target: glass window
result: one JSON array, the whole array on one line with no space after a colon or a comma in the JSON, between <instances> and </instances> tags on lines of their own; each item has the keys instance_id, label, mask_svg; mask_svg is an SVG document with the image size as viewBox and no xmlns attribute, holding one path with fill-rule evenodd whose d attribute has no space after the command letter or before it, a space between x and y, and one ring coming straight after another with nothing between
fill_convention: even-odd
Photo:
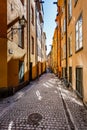
<instances>
[{"instance_id":1,"label":"glass window","mask_svg":"<svg viewBox=\"0 0 87 130\"><path fill-rule=\"evenodd\" d=\"M32 36L32 54L34 54L34 38Z\"/></svg>"},{"instance_id":2,"label":"glass window","mask_svg":"<svg viewBox=\"0 0 87 130\"><path fill-rule=\"evenodd\" d=\"M19 25L19 42L18 46L22 48L24 48L24 30L20 24Z\"/></svg>"},{"instance_id":3,"label":"glass window","mask_svg":"<svg viewBox=\"0 0 87 130\"><path fill-rule=\"evenodd\" d=\"M63 59L66 58L66 44L64 44L63 49Z\"/></svg>"},{"instance_id":4,"label":"glass window","mask_svg":"<svg viewBox=\"0 0 87 130\"><path fill-rule=\"evenodd\" d=\"M80 49L80 47L81 49L83 45L82 44L82 15L81 15L78 20L76 24L76 51Z\"/></svg>"},{"instance_id":5,"label":"glass window","mask_svg":"<svg viewBox=\"0 0 87 130\"><path fill-rule=\"evenodd\" d=\"M64 25L63 29L65 34L66 30L66 19L64 17L64 22L63 25L64 23L63 27Z\"/></svg>"},{"instance_id":6,"label":"glass window","mask_svg":"<svg viewBox=\"0 0 87 130\"><path fill-rule=\"evenodd\" d=\"M83 86L82 88L83 80L83 69L81 68L76 68L76 89L79 95L82 97L83 96L82 92L83 94L82 90Z\"/></svg>"},{"instance_id":7,"label":"glass window","mask_svg":"<svg viewBox=\"0 0 87 130\"><path fill-rule=\"evenodd\" d=\"M69 0L68 7L68 16L69 22L72 17L72 0Z\"/></svg>"},{"instance_id":8,"label":"glass window","mask_svg":"<svg viewBox=\"0 0 87 130\"><path fill-rule=\"evenodd\" d=\"M72 83L72 67L69 67L69 82Z\"/></svg>"},{"instance_id":9,"label":"glass window","mask_svg":"<svg viewBox=\"0 0 87 130\"><path fill-rule=\"evenodd\" d=\"M31 21L34 26L34 10L32 6L31 8Z\"/></svg>"},{"instance_id":10,"label":"glass window","mask_svg":"<svg viewBox=\"0 0 87 130\"><path fill-rule=\"evenodd\" d=\"M72 34L71 34L68 40L69 40L69 56L73 55L72 54Z\"/></svg>"},{"instance_id":11,"label":"glass window","mask_svg":"<svg viewBox=\"0 0 87 130\"><path fill-rule=\"evenodd\" d=\"M24 80L24 62L20 61L19 62L19 83L23 82Z\"/></svg>"}]
</instances>

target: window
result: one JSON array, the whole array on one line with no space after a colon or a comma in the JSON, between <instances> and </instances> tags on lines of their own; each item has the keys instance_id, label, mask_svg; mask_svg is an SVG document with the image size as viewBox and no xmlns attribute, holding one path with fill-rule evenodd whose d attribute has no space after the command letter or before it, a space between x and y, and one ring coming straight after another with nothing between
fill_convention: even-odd
<instances>
[{"instance_id":1,"label":"window","mask_svg":"<svg viewBox=\"0 0 87 130\"><path fill-rule=\"evenodd\" d=\"M69 0L68 7L68 17L69 23L72 17L72 0Z\"/></svg>"},{"instance_id":2,"label":"window","mask_svg":"<svg viewBox=\"0 0 87 130\"><path fill-rule=\"evenodd\" d=\"M34 26L34 10L32 6L31 7L31 22Z\"/></svg>"},{"instance_id":3,"label":"window","mask_svg":"<svg viewBox=\"0 0 87 130\"><path fill-rule=\"evenodd\" d=\"M34 38L32 36L32 54L34 54Z\"/></svg>"},{"instance_id":4,"label":"window","mask_svg":"<svg viewBox=\"0 0 87 130\"><path fill-rule=\"evenodd\" d=\"M66 68L62 68L62 77L65 78L66 78Z\"/></svg>"},{"instance_id":5,"label":"window","mask_svg":"<svg viewBox=\"0 0 87 130\"><path fill-rule=\"evenodd\" d=\"M69 45L69 56L72 56L72 33L68 39Z\"/></svg>"},{"instance_id":6,"label":"window","mask_svg":"<svg viewBox=\"0 0 87 130\"><path fill-rule=\"evenodd\" d=\"M14 4L12 3L10 4L11 8L11 11L15 10L14 9Z\"/></svg>"},{"instance_id":7,"label":"window","mask_svg":"<svg viewBox=\"0 0 87 130\"><path fill-rule=\"evenodd\" d=\"M19 29L20 27L19 32L19 42L18 46L22 48L24 48L24 30L19 23Z\"/></svg>"},{"instance_id":8,"label":"window","mask_svg":"<svg viewBox=\"0 0 87 130\"><path fill-rule=\"evenodd\" d=\"M62 60L66 58L66 44L64 44L62 48L61 53Z\"/></svg>"},{"instance_id":9,"label":"window","mask_svg":"<svg viewBox=\"0 0 87 130\"><path fill-rule=\"evenodd\" d=\"M64 34L66 31L66 19L64 17L63 28Z\"/></svg>"},{"instance_id":10,"label":"window","mask_svg":"<svg viewBox=\"0 0 87 130\"><path fill-rule=\"evenodd\" d=\"M64 44L63 49L63 59L67 58L66 57L66 44Z\"/></svg>"},{"instance_id":11,"label":"window","mask_svg":"<svg viewBox=\"0 0 87 130\"><path fill-rule=\"evenodd\" d=\"M80 94L78 95L82 97L83 95L82 89L83 87L82 88L83 80L83 69L81 68L76 68L76 88L78 94Z\"/></svg>"},{"instance_id":12,"label":"window","mask_svg":"<svg viewBox=\"0 0 87 130\"><path fill-rule=\"evenodd\" d=\"M77 51L82 48L83 44L82 46L82 15L81 15L78 20L75 27L76 33L76 51Z\"/></svg>"},{"instance_id":13,"label":"window","mask_svg":"<svg viewBox=\"0 0 87 130\"><path fill-rule=\"evenodd\" d=\"M23 82L24 80L24 62L20 61L19 62L19 83Z\"/></svg>"}]
</instances>

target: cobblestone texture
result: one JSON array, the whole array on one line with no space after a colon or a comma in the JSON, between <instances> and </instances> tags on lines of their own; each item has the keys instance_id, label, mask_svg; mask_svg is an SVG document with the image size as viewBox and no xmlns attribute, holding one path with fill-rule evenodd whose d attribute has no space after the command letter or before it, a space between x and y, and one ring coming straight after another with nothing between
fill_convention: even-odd
<instances>
[{"instance_id":1,"label":"cobblestone texture","mask_svg":"<svg viewBox=\"0 0 87 130\"><path fill-rule=\"evenodd\" d=\"M80 130L86 130L87 128L87 111L83 105L75 96L72 92L68 90L62 85L60 80L55 77L54 74L47 73L47 74L42 75L39 79L39 80L34 81L25 88L17 93L13 96L3 100L3 102L1 101L0 100L0 105L2 109L0 109L1 114L0 117L0 130L73 130L75 129ZM30 121L29 116L30 115L34 113L37 113L41 115L43 117L37 123L33 123L33 125ZM72 127L69 121L70 120L71 121L74 126L74 128L72 129ZM67 111L70 117L70 119L68 117L65 108L67 108ZM64 102L65 104L66 107L64 107Z\"/></svg>"},{"instance_id":2,"label":"cobblestone texture","mask_svg":"<svg viewBox=\"0 0 87 130\"><path fill-rule=\"evenodd\" d=\"M80 130L87 130L87 110L80 99L76 96L74 92L69 91L65 88L62 86L61 86L57 89L60 89L61 93L62 96L66 104L66 106L68 110L69 114L71 117L71 119L74 125L75 125L75 129Z\"/></svg>"}]
</instances>

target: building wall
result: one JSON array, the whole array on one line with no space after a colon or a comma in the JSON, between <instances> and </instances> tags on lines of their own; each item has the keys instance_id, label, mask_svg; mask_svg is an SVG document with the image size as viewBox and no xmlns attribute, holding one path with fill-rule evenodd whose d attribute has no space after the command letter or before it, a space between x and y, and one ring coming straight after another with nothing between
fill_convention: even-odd
<instances>
[{"instance_id":1,"label":"building wall","mask_svg":"<svg viewBox=\"0 0 87 130\"><path fill-rule=\"evenodd\" d=\"M53 64L52 65L53 71L56 75L58 71L58 32L57 28L58 30L57 26L54 31L53 39L52 44L52 62Z\"/></svg>"},{"instance_id":2,"label":"building wall","mask_svg":"<svg viewBox=\"0 0 87 130\"><path fill-rule=\"evenodd\" d=\"M7 36L6 31L7 33L7 12L6 14L7 8L7 1L5 1L1 0L0 5L0 18L1 16L0 25L0 38L6 38Z\"/></svg>"},{"instance_id":3,"label":"building wall","mask_svg":"<svg viewBox=\"0 0 87 130\"><path fill-rule=\"evenodd\" d=\"M0 89L6 88L7 86L7 52L6 54L7 50L7 46L6 42L7 44L7 39L3 38L0 38Z\"/></svg>"},{"instance_id":4,"label":"building wall","mask_svg":"<svg viewBox=\"0 0 87 130\"><path fill-rule=\"evenodd\" d=\"M37 59L36 56L37 54L36 43L37 45L36 40L36 16L35 7L36 9L35 4L36 4L34 0L32 0L34 1L30 0L30 62L32 62L32 79L35 79L37 76ZM32 9L33 7L34 15L34 23L33 25L31 19L32 15L31 17L32 13ZM34 54L32 54L32 36L34 39Z\"/></svg>"},{"instance_id":5,"label":"building wall","mask_svg":"<svg viewBox=\"0 0 87 130\"><path fill-rule=\"evenodd\" d=\"M61 55L61 67L62 67L62 75L63 77L66 77L66 75L65 72L63 72L63 69L65 70L66 69L66 30L64 31L64 19L65 19L65 5L64 2L61 3L61 12L62 14L61 14L61 48L62 48L61 53L62 55ZM64 74L63 74L64 73Z\"/></svg>"},{"instance_id":6,"label":"building wall","mask_svg":"<svg viewBox=\"0 0 87 130\"><path fill-rule=\"evenodd\" d=\"M57 61L58 71L57 71L59 79L62 75L61 62L61 58L63 61L62 57L63 58L61 55L62 50L61 52L61 46L63 49L63 45L61 45L61 39L62 41L61 32L61 28L63 26L63 22L61 27L61 20L62 15L61 8L62 10L61 6L63 6L60 4L64 4L62 2L64 1L58 1L60 2L56 4L58 4L57 9L58 13L57 13L55 21L57 25L56 24L57 28L57 36L56 34L57 40ZM62 44L63 44L63 43L62 42Z\"/></svg>"},{"instance_id":7,"label":"building wall","mask_svg":"<svg viewBox=\"0 0 87 130\"><path fill-rule=\"evenodd\" d=\"M2 0L0 2L0 19L1 17L0 24L0 91L3 91L1 90L6 89L7 85L7 43L6 45L7 41L7 38L6 40L7 34L7 13L6 15L7 7L7 2Z\"/></svg>"},{"instance_id":8,"label":"building wall","mask_svg":"<svg viewBox=\"0 0 87 130\"><path fill-rule=\"evenodd\" d=\"M87 26L87 20L86 15L87 11L86 8L87 10L86 0L83 1L79 0L81 1L77 1L76 7L74 1L72 1L72 6L73 16L71 22L72 26L71 30L72 28L73 38L73 49L72 47L73 51L73 75L72 73L73 81L73 87L76 91L76 67L80 67L83 68L83 100L87 101L87 90L86 86L87 82L86 78L87 74L86 75L87 67L87 62L86 58L87 48L87 39L86 35L87 29L86 30ZM76 44L75 39L75 26L78 19L81 13L82 13L82 25L83 29L82 27L83 38L82 43L83 41L83 49L77 52L76 53L75 46L75 42Z\"/></svg>"},{"instance_id":9,"label":"building wall","mask_svg":"<svg viewBox=\"0 0 87 130\"><path fill-rule=\"evenodd\" d=\"M87 64L86 66L87 62L86 58L87 48L87 38L86 34L87 30L86 27L87 29L87 20L86 16L87 12L87 7L86 0L82 1L83 0L77 0L77 2L75 5L75 1L72 0L72 16L69 22L68 15L69 15L68 12L68 8L69 0L67 0L67 53L68 67L68 81L69 79L69 67L72 67L72 87L76 92L78 91L79 95L81 95L78 90L76 87L76 68L81 68L83 69L82 80L81 78L82 82L82 90L81 90L83 94L82 97L85 102L87 102L87 86L86 88L87 81L86 79L87 75L86 70L87 72ZM75 41L76 37L76 33L75 29L77 21L79 18L81 14L82 12L82 33L83 37L82 35L83 40L82 41L83 47L78 51L76 51L76 39ZM69 43L68 38L69 38L72 33L72 55L69 55ZM65 36L66 34L63 34L63 38L61 40L61 45L63 53L64 53L63 46L66 40L65 38L66 38ZM61 16L61 30L63 26L64 16L65 18L65 12L63 8L63 14ZM61 61L63 69L65 66L66 68L66 56L65 59L64 59ZM62 7L62 4L60 4L60 0L58 1L60 6ZM61 35L62 37L62 34Z\"/></svg>"},{"instance_id":10,"label":"building wall","mask_svg":"<svg viewBox=\"0 0 87 130\"><path fill-rule=\"evenodd\" d=\"M27 40L27 27L24 28L24 41L23 45L24 43L23 47L24 45L23 49L17 45L19 45L19 30L15 29L13 32L13 39L11 39L11 27L16 28L20 28L19 25L19 18L22 18L23 14L25 18L27 17L26 14L27 9L25 8L27 8L26 5L26 0L24 2L24 4L22 4L21 0L8 0L7 3L7 21L8 31L6 32L9 32L7 36L8 38L8 45L12 43L9 42L11 41L14 45L13 49L11 44L10 46L10 50L11 48L13 52L13 55L8 62L8 87L18 86L20 84L19 81L19 62L20 60L24 62L24 81L22 82L25 82L29 80L29 74L28 76L29 69L27 65L28 65L28 61L27 56L28 55L27 48L28 45ZM16 50L20 53L16 55L18 56L16 58L15 53L18 53L14 51L16 51ZM23 56L22 54L24 50L25 52L25 53ZM8 54L9 52L9 47L8 49ZM11 53L10 55L12 55ZM15 66L14 64L15 62Z\"/></svg>"},{"instance_id":11,"label":"building wall","mask_svg":"<svg viewBox=\"0 0 87 130\"><path fill-rule=\"evenodd\" d=\"M41 53L42 57L42 62L41 65L42 63L41 69L42 67L42 72L43 74L46 70L46 33L44 31L42 34L42 53L41 51L42 55Z\"/></svg>"},{"instance_id":12,"label":"building wall","mask_svg":"<svg viewBox=\"0 0 87 130\"><path fill-rule=\"evenodd\" d=\"M25 0L24 2L24 6L21 2L21 0L7 0L3 2L3 0L1 0L0 5L0 16L2 20L0 22L0 45L1 43L0 50L0 80L0 89L5 90L9 90L7 89L12 88L20 85L19 80L19 62L20 60L24 62L24 81L21 83L26 82L28 82L29 78L29 67L27 66L28 62L28 52L27 47L28 49L27 36L27 25L24 29L24 47L22 48L18 46L19 42L19 34L18 30L19 26L19 18L23 18L22 17L24 14L26 20L27 16L27 12L26 14L27 8L26 3L27 1ZM14 32L13 30L13 36L12 34L11 27L15 28Z\"/></svg>"},{"instance_id":13,"label":"building wall","mask_svg":"<svg viewBox=\"0 0 87 130\"><path fill-rule=\"evenodd\" d=\"M37 17L36 25L37 31L37 54L38 58L37 56L38 66L38 75L41 75L42 73L42 61L43 59L42 54L43 48L42 50L43 38L43 14L44 16L43 11L43 5L39 2L37 2L37 11L36 16L37 14L36 18Z\"/></svg>"}]
</instances>

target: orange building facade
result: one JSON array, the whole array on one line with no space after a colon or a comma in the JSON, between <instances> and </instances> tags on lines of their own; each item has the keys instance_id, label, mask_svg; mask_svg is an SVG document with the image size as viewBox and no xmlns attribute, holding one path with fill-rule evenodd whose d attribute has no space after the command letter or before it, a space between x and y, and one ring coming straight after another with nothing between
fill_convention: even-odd
<instances>
[{"instance_id":1,"label":"orange building facade","mask_svg":"<svg viewBox=\"0 0 87 130\"><path fill-rule=\"evenodd\" d=\"M59 52L58 55L59 55L60 52L60 56L61 54L60 58L58 57L58 64L61 58L61 60L60 65L61 63L61 77L65 78L68 82L70 84L68 84L77 94L86 104L87 100L87 90L86 83L87 85L86 79L87 75L86 70L87 66L86 68L87 60L86 61L87 52L86 54L87 46L87 40L86 36L87 26L86 22L87 20L86 16L87 12L87 7L86 0L82 1L83 0L58 0L57 5L58 10L58 14L56 18L56 21L60 28L60 35L58 35L58 43L60 43L60 51L59 51L59 47L57 52ZM60 17L60 25L59 22L59 18L57 17ZM57 53L55 56L56 57ZM53 50L52 51L53 53Z\"/></svg>"},{"instance_id":2,"label":"orange building facade","mask_svg":"<svg viewBox=\"0 0 87 130\"><path fill-rule=\"evenodd\" d=\"M0 64L0 84L0 91L7 90L5 91L10 90L14 91L14 89L17 90L18 88L17 86L21 84L22 83L24 84L28 82L29 78L29 74L28 76L29 71L29 67L27 66L26 66L28 62L27 55L28 57L27 46L28 48L27 37L27 25L26 27L20 23L22 18L24 18L25 21L27 21L26 11L27 11L26 1L7 0L3 2L3 0L0 3L0 16L2 20L0 22L0 44L1 42L0 49L0 55L1 59ZM4 6L4 11L3 9ZM25 7L25 12L24 10Z\"/></svg>"},{"instance_id":3,"label":"orange building facade","mask_svg":"<svg viewBox=\"0 0 87 130\"><path fill-rule=\"evenodd\" d=\"M37 19L36 15L38 11L39 19L39 20L43 20L42 19L43 14L41 14L41 10L42 6L40 2L37 0L37 2L36 2L33 0L4 0L6 1L1 0L0 3L0 18L1 16L0 25L0 95L4 95L5 92L8 96L11 92L11 94L18 90L27 84L32 80L33 80L43 73L47 69L45 68L46 62L46 51L44 45L45 47L46 41L46 35L43 36L43 31L42 29L41 38L41 44L40 42L41 48L41 53L43 53L43 57L41 61L40 60L40 66L39 68L38 61L38 53L37 34ZM41 66L41 63L42 64L44 65ZM40 74L39 72L38 70L40 70ZM38 8L38 10L35 9ZM42 42L43 40L43 44ZM42 47L43 45L43 49Z\"/></svg>"}]
</instances>

